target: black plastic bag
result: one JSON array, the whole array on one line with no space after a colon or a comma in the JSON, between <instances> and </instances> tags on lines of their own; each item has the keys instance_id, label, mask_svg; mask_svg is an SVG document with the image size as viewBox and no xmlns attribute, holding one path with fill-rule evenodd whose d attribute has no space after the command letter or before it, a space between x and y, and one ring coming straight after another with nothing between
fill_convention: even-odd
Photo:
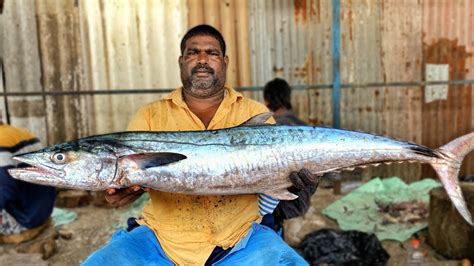
<instances>
[{"instance_id":1,"label":"black plastic bag","mask_svg":"<svg viewBox=\"0 0 474 266\"><path fill-rule=\"evenodd\" d=\"M323 229L311 233L305 236L299 247L305 259L312 265L319 265L323 264L336 265L386 265L390 256L384 249L374 234L369 234L358 231L346 231L340 232L330 229Z\"/></svg>"}]
</instances>

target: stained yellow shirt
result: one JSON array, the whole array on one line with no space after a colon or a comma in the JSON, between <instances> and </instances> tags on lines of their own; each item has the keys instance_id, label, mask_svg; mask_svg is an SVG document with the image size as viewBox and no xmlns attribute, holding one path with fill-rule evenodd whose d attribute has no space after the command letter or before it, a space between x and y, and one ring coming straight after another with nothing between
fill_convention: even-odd
<instances>
[{"instance_id":1,"label":"stained yellow shirt","mask_svg":"<svg viewBox=\"0 0 474 266\"><path fill-rule=\"evenodd\" d=\"M226 249L235 245L247 234L252 224L261 220L258 211L258 195L210 196L200 196L154 191L150 191L150 202L143 208L143 215L144 219L139 222L148 226L153 230L167 256L175 263L179 265L203 265L215 247L219 246ZM199 118L192 113L182 98L182 88L178 88L162 99L142 107L129 124L128 130L174 131L195 130L206 130L205 126ZM226 92L223 100L207 129L211 130L232 127L240 125L255 115L269 111L263 104L247 99L230 87L226 87ZM270 123L275 123L272 117Z\"/></svg>"}]
</instances>

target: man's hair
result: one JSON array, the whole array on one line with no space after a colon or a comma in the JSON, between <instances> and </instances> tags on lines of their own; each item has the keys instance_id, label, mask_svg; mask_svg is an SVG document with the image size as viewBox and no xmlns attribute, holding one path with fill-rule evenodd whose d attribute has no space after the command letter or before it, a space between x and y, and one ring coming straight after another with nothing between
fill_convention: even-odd
<instances>
[{"instance_id":1,"label":"man's hair","mask_svg":"<svg viewBox=\"0 0 474 266\"><path fill-rule=\"evenodd\" d=\"M223 37L219 31L213 27L209 25L205 24L201 24L194 27L189 30L184 36L181 41L181 54L183 55L186 45L187 40L195 36L210 36L214 38L219 42L223 55L225 55L226 49L226 45Z\"/></svg>"},{"instance_id":2,"label":"man's hair","mask_svg":"<svg viewBox=\"0 0 474 266\"><path fill-rule=\"evenodd\" d=\"M283 79L279 78L275 78L267 83L264 88L264 98L267 103L268 107L271 111L274 111L281 107L285 107L289 110L292 109L291 100L291 88L287 82Z\"/></svg>"}]
</instances>

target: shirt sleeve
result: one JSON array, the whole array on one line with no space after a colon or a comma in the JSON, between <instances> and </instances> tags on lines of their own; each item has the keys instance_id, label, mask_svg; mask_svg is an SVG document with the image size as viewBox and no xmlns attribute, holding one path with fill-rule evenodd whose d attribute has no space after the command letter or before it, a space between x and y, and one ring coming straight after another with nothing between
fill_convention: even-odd
<instances>
[{"instance_id":1,"label":"shirt sleeve","mask_svg":"<svg viewBox=\"0 0 474 266\"><path fill-rule=\"evenodd\" d=\"M150 109L148 105L146 105L138 110L129 123L127 129L127 131L147 131L151 130L151 118Z\"/></svg>"}]
</instances>

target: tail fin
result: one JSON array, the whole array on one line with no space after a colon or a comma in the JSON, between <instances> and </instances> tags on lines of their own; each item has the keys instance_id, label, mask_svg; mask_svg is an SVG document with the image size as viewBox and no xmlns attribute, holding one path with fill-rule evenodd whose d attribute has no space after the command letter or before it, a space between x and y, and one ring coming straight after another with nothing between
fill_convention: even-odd
<instances>
[{"instance_id":1,"label":"tail fin","mask_svg":"<svg viewBox=\"0 0 474 266\"><path fill-rule=\"evenodd\" d=\"M471 215L462 194L458 181L458 174L464 157L474 149L474 132L460 137L439 148L438 151L442 154L444 154L444 160L431 164L436 171L449 197L457 209L463 217L469 224L474 225L472 219Z\"/></svg>"}]
</instances>

